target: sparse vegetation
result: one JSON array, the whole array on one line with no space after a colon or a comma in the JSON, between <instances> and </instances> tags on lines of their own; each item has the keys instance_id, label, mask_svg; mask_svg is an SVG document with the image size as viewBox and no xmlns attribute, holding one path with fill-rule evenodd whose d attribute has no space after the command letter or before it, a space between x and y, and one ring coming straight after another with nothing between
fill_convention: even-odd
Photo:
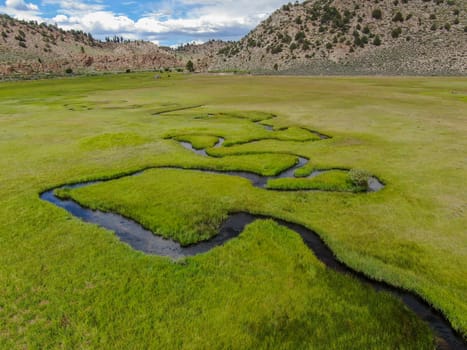
<instances>
[{"instance_id":1,"label":"sparse vegetation","mask_svg":"<svg viewBox=\"0 0 467 350\"><path fill-rule=\"evenodd\" d=\"M190 72L194 72L195 71L194 64L190 59L186 64L186 70Z\"/></svg>"},{"instance_id":2,"label":"sparse vegetation","mask_svg":"<svg viewBox=\"0 0 467 350\"><path fill-rule=\"evenodd\" d=\"M393 18L393 22L403 22L404 20L404 18L401 12L397 12Z\"/></svg>"},{"instance_id":3,"label":"sparse vegetation","mask_svg":"<svg viewBox=\"0 0 467 350\"><path fill-rule=\"evenodd\" d=\"M402 31L403 30L399 27L398 27L394 29L393 29L391 33L392 38L397 38L401 35Z\"/></svg>"},{"instance_id":4,"label":"sparse vegetation","mask_svg":"<svg viewBox=\"0 0 467 350\"><path fill-rule=\"evenodd\" d=\"M281 71L316 74L328 74L335 71L344 74L415 74L454 74L465 71L464 65L456 58L465 46L453 30L448 31L445 27L446 22L452 26L462 23L462 11L456 16L453 9L447 9L446 1L437 3L429 0L423 9L412 2L399 0L389 2L375 1L372 9L355 3L350 6L346 2L306 1L302 3L293 4L277 11L238 43L229 44L220 60L215 59L206 64L229 69L236 68L256 72L272 71L276 62ZM443 29L443 38L435 45L430 29L436 30ZM414 42L411 50L404 42ZM428 21L430 14L437 17Z\"/></svg>"},{"instance_id":5,"label":"sparse vegetation","mask_svg":"<svg viewBox=\"0 0 467 350\"><path fill-rule=\"evenodd\" d=\"M379 9L374 9L372 12L372 16L373 18L378 20L382 19L382 11Z\"/></svg>"},{"instance_id":6,"label":"sparse vegetation","mask_svg":"<svg viewBox=\"0 0 467 350\"><path fill-rule=\"evenodd\" d=\"M0 15L0 26L2 34L0 38L0 79L20 78L31 78L43 76L64 75L66 69L70 64L79 73L94 73L99 70L106 71L125 71L129 63L134 65L137 70L153 69L155 64L163 65L169 63L174 66L179 66L180 62L174 54L159 48L152 43L137 41L121 40L117 43L110 42L105 44L93 38L91 34L76 30L66 31L54 25L32 21L17 20L5 15ZM75 53L86 54L86 57L78 57ZM125 58L121 60L113 60L116 56ZM38 64L39 58L43 63Z\"/></svg>"},{"instance_id":7,"label":"sparse vegetation","mask_svg":"<svg viewBox=\"0 0 467 350\"><path fill-rule=\"evenodd\" d=\"M378 46L380 46L382 43L380 37L377 35L376 35L373 41L373 45Z\"/></svg>"}]
</instances>

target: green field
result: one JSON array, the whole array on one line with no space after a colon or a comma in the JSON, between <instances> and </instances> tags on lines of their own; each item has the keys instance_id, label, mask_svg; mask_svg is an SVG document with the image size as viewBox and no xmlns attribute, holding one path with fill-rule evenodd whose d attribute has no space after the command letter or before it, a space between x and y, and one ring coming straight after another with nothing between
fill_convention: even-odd
<instances>
[{"instance_id":1,"label":"green field","mask_svg":"<svg viewBox=\"0 0 467 350\"><path fill-rule=\"evenodd\" d=\"M414 292L443 313L457 331L467 338L467 160L467 80L463 78L343 78L174 75L155 80L150 73L0 84L0 349L95 349L245 349L434 349L435 343L433 332L397 299L362 285L359 281L326 268L293 232L266 219L253 223L237 238L202 255L180 260L145 255L120 242L112 232L80 220L38 197L41 192L64 184L96 179L111 179L143 169L151 169L136 177L127 177L60 193L92 208L117 212L132 218L161 235L188 245L212 237L228 213L243 211L276 217L303 225L317 232L342 262L374 278ZM194 169L241 170L272 177L293 165L301 155L311 162L295 175L304 177L317 169L337 169L312 179L270 180L270 189L314 189L318 191L276 191L253 187L248 180L228 175L203 173ZM344 169L364 169L382 180L387 186L378 193L358 193ZM196 149L206 148L210 157L203 157L181 147L179 141L191 142ZM213 148L219 137L225 138L224 147ZM310 129L333 137L324 141Z\"/></svg>"}]
</instances>

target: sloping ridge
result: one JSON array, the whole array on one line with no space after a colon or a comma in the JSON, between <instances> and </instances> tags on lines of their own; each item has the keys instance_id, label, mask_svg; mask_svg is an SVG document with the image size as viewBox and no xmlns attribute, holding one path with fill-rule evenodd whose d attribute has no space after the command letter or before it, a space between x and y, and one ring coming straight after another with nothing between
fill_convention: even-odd
<instances>
[{"instance_id":1,"label":"sloping ridge","mask_svg":"<svg viewBox=\"0 0 467 350\"><path fill-rule=\"evenodd\" d=\"M146 41L130 41L120 37L113 37L105 42L94 39L90 34L74 30L66 31L56 26L44 23L30 22L17 20L5 15L0 15L0 78L15 76L29 76L47 74L64 74L68 72L80 73L159 69L166 67L176 67L182 64L173 52Z\"/></svg>"},{"instance_id":2,"label":"sloping ridge","mask_svg":"<svg viewBox=\"0 0 467 350\"><path fill-rule=\"evenodd\" d=\"M260 24L245 37L237 42L229 43L212 55L208 70L242 70L256 72L281 72L301 74L377 74L400 75L404 74L437 75L465 75L467 71L467 1L461 0L316 0L285 5Z\"/></svg>"}]
</instances>

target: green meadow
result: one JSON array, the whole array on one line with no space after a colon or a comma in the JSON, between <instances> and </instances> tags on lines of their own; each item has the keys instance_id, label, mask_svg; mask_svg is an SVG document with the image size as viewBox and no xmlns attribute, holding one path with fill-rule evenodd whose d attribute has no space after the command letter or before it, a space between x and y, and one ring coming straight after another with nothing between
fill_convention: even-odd
<instances>
[{"instance_id":1,"label":"green meadow","mask_svg":"<svg viewBox=\"0 0 467 350\"><path fill-rule=\"evenodd\" d=\"M227 214L243 211L299 223L317 232L342 262L368 276L414 292L444 314L456 331L467 338L467 156L467 80L463 78L260 77L170 74L156 80L150 72L0 84L0 349L435 349L436 339L430 328L394 296L372 289L353 278L330 270L314 256L296 233L270 220L259 220L248 226L240 236L202 255L178 260L141 253L121 242L115 234L96 225L85 223L63 210L38 198L40 193L64 184L103 179L110 181L72 190L57 190L59 197L72 198L88 208L118 213L137 221L157 234L188 245L214 237ZM296 171L296 179L271 179L264 190L253 186L246 178L198 170L245 171L272 177L293 166L300 156L310 160L306 166ZM380 192L367 193L350 181L349 169L361 169L375 175L387 186ZM206 158L182 147L179 141L190 142L195 149L206 149ZM315 170L335 169L312 178L305 178ZM333 137L323 141L314 131ZM220 137L225 139L223 147L215 147ZM144 169L139 176L121 177Z\"/></svg>"}]
</instances>

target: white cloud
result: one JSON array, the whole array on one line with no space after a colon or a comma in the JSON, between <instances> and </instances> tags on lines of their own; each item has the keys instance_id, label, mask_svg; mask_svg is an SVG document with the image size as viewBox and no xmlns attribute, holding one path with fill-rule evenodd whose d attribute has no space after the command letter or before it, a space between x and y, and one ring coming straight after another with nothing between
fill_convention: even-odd
<instances>
[{"instance_id":1,"label":"white cloud","mask_svg":"<svg viewBox=\"0 0 467 350\"><path fill-rule=\"evenodd\" d=\"M37 11L39 10L38 6L32 3L27 3L23 0L6 0L5 3L5 7L12 10L23 11Z\"/></svg>"},{"instance_id":2,"label":"white cloud","mask_svg":"<svg viewBox=\"0 0 467 350\"><path fill-rule=\"evenodd\" d=\"M134 8L143 9L144 13L134 20L125 14L117 14L107 9L105 1L97 0L86 2L78 0L42 0L42 4L59 6L56 16L47 20L51 23L56 23L64 29L74 29L89 32L99 38L115 35L123 36L130 39L143 39L155 42L171 43L169 44L194 41L206 41L210 39L236 39L245 34L275 9L288 1L281 0L168 0L151 4L145 2L135 3L129 0ZM24 0L6 0L7 7L16 11L16 17L24 16L25 9L38 12L37 6Z\"/></svg>"},{"instance_id":3,"label":"white cloud","mask_svg":"<svg viewBox=\"0 0 467 350\"><path fill-rule=\"evenodd\" d=\"M55 5L59 6L59 13L62 14L75 15L84 14L101 11L105 9L105 5L101 3L91 3L91 4L80 1L70 0L43 0L43 4L48 5Z\"/></svg>"},{"instance_id":4,"label":"white cloud","mask_svg":"<svg viewBox=\"0 0 467 350\"><path fill-rule=\"evenodd\" d=\"M64 23L68 21L70 19L67 16L63 15L58 15L51 19L52 22L57 23Z\"/></svg>"},{"instance_id":5,"label":"white cloud","mask_svg":"<svg viewBox=\"0 0 467 350\"><path fill-rule=\"evenodd\" d=\"M207 41L199 40L194 40L190 41L171 45L169 46L173 49L176 49L182 46L187 44L196 45L200 45L205 43Z\"/></svg>"},{"instance_id":6,"label":"white cloud","mask_svg":"<svg viewBox=\"0 0 467 350\"><path fill-rule=\"evenodd\" d=\"M33 21L43 22L44 21L40 16L39 7L32 3L28 3L23 0L5 0L4 6L0 6L0 13L5 13L15 18L24 20Z\"/></svg>"},{"instance_id":7,"label":"white cloud","mask_svg":"<svg viewBox=\"0 0 467 350\"><path fill-rule=\"evenodd\" d=\"M205 33L213 34L229 27L246 27L245 19L241 17L235 18L229 17L222 15L213 16L209 15L205 15L197 18L177 19L170 19L162 21L160 19L151 17L146 17L139 20L135 23L135 28L139 31L145 33L164 33L177 32L189 34L207 34Z\"/></svg>"},{"instance_id":8,"label":"white cloud","mask_svg":"<svg viewBox=\"0 0 467 350\"><path fill-rule=\"evenodd\" d=\"M93 33L112 33L133 32L135 28L134 23L132 20L125 16L117 16L110 12L101 11L87 13L81 16L77 15L68 16L64 15L58 15L53 20L60 26L66 29L78 29Z\"/></svg>"}]
</instances>

